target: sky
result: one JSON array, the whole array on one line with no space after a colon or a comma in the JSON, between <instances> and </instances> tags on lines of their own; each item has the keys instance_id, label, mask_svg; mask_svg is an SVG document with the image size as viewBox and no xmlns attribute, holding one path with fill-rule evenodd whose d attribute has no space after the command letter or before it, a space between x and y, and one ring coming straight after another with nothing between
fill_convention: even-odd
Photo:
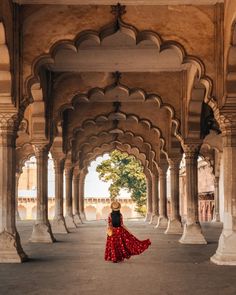
<instances>
[{"instance_id":1,"label":"sky","mask_svg":"<svg viewBox=\"0 0 236 295\"><path fill-rule=\"evenodd\" d=\"M88 169L88 173L85 179L85 197L109 197L109 185L111 184L99 180L99 175L96 171L96 167L104 160L108 159L110 155L106 154L105 153L102 157L98 157L95 161L91 162L91 163ZM120 192L120 196L118 197L127 197L131 195L125 190L121 190Z\"/></svg>"},{"instance_id":2,"label":"sky","mask_svg":"<svg viewBox=\"0 0 236 295\"><path fill-rule=\"evenodd\" d=\"M84 196L87 197L93 197L97 198L101 197L105 197L109 198L109 183L104 182L99 179L99 175L96 171L96 167L104 160L108 159L110 155L106 154L101 157L98 157L95 161L91 162L90 166L88 168L88 173L85 179L85 192ZM52 161L51 157L49 157L48 166L48 196L50 197L54 197L55 195L55 177L53 161ZM19 193L18 193L20 197L27 196L32 197L36 197L37 194L36 187L33 187L29 190L19 190ZM122 197L126 198L130 196L130 192L129 194L126 190L121 190L120 193L119 197L123 198ZM35 165L36 161L34 157L33 156L29 161ZM65 194L65 182L64 184L64 196Z\"/></svg>"}]
</instances>

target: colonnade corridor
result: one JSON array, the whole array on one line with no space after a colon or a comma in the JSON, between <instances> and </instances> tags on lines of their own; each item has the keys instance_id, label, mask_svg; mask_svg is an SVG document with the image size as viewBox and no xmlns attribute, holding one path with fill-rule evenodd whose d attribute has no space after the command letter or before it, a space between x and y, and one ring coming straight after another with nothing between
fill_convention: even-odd
<instances>
[{"instance_id":1,"label":"colonnade corridor","mask_svg":"<svg viewBox=\"0 0 236 295\"><path fill-rule=\"evenodd\" d=\"M151 247L141 255L132 257L131 259L121 263L112 263L104 261L105 233L106 226L104 221L87 222L72 230L70 235L61 234L55 235L58 242L51 244L28 243L31 234L32 222L26 221L20 221L17 225L22 241L23 246L31 258L26 264L0 264L0 294L15 295L39 294L46 295L55 294L78 295L116 295L120 294L129 295L189 295L201 294L208 295L232 295L236 293L235 269L230 266L218 266L210 262L209 258L215 253L218 243L218 239L222 229L221 223L202 223L202 229L208 245L192 245L180 244L178 241L181 235L165 235L161 229L153 229L153 225L139 221L133 221L125 222L126 226L140 239L150 238L152 243Z\"/></svg>"}]
</instances>

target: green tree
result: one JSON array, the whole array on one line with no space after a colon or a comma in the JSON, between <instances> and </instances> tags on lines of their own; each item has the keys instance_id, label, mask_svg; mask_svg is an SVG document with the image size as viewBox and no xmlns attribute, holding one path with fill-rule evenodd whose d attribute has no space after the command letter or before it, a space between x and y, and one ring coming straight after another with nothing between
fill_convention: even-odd
<instances>
[{"instance_id":1,"label":"green tree","mask_svg":"<svg viewBox=\"0 0 236 295\"><path fill-rule=\"evenodd\" d=\"M108 160L104 160L102 163L97 166L96 170L99 174L99 178L103 181L107 182L111 182L109 189L111 199L115 199L119 194L121 188L127 189L131 194L131 199L137 203L136 211L144 215L146 211L146 181L145 176L143 172L143 168L139 162L134 157L116 150L115 150L110 153L110 157Z\"/></svg>"}]
</instances>

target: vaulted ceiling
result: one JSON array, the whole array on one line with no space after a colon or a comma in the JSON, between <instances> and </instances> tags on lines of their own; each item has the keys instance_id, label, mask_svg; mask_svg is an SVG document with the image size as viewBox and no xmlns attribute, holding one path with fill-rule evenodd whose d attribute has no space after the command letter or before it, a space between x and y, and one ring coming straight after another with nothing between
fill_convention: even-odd
<instances>
[{"instance_id":1,"label":"vaulted ceiling","mask_svg":"<svg viewBox=\"0 0 236 295\"><path fill-rule=\"evenodd\" d=\"M144 166L151 170L158 166L161 159L167 159L183 153L181 147L187 140L200 144L209 130L202 131L201 124L206 119L204 114L213 119L213 111L217 106L217 99L221 89L218 80L218 69L223 66L219 59L220 51L215 50L217 42L224 37L220 35L220 24L214 20L222 17L223 7L219 1L202 0L195 1L193 5L184 5L189 1L167 1L169 6L164 5L163 1L151 1L155 6L137 6L137 1L122 1L130 6L117 5L109 7L110 1L103 1L102 6L94 6L92 1L85 1L81 6L55 5L52 0L48 6L42 1L15 0L21 5L22 31L22 83L22 108L24 112L24 119L19 131L17 140L18 162L22 161L23 155L33 153L32 146L42 142L51 146L52 155L68 158L83 170L95 156L116 148L133 154L140 159ZM75 1L63 1L64 4L76 4Z\"/></svg>"}]
</instances>

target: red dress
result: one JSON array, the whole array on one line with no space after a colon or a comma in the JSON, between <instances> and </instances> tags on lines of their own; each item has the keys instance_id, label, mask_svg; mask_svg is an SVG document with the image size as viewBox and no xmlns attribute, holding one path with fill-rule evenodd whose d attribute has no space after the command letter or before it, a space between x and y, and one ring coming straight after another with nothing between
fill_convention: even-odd
<instances>
[{"instance_id":1,"label":"red dress","mask_svg":"<svg viewBox=\"0 0 236 295\"><path fill-rule=\"evenodd\" d=\"M119 227L113 227L112 230L112 236L107 236L107 239L105 253L105 260L115 262L119 262L124 260L125 258L128 259L133 255L138 255L140 254L148 248L151 244L150 240L149 239L142 241L139 240L125 229L123 226L123 219L121 214L121 226ZM108 222L109 226L112 226L111 216L108 217Z\"/></svg>"}]
</instances>

